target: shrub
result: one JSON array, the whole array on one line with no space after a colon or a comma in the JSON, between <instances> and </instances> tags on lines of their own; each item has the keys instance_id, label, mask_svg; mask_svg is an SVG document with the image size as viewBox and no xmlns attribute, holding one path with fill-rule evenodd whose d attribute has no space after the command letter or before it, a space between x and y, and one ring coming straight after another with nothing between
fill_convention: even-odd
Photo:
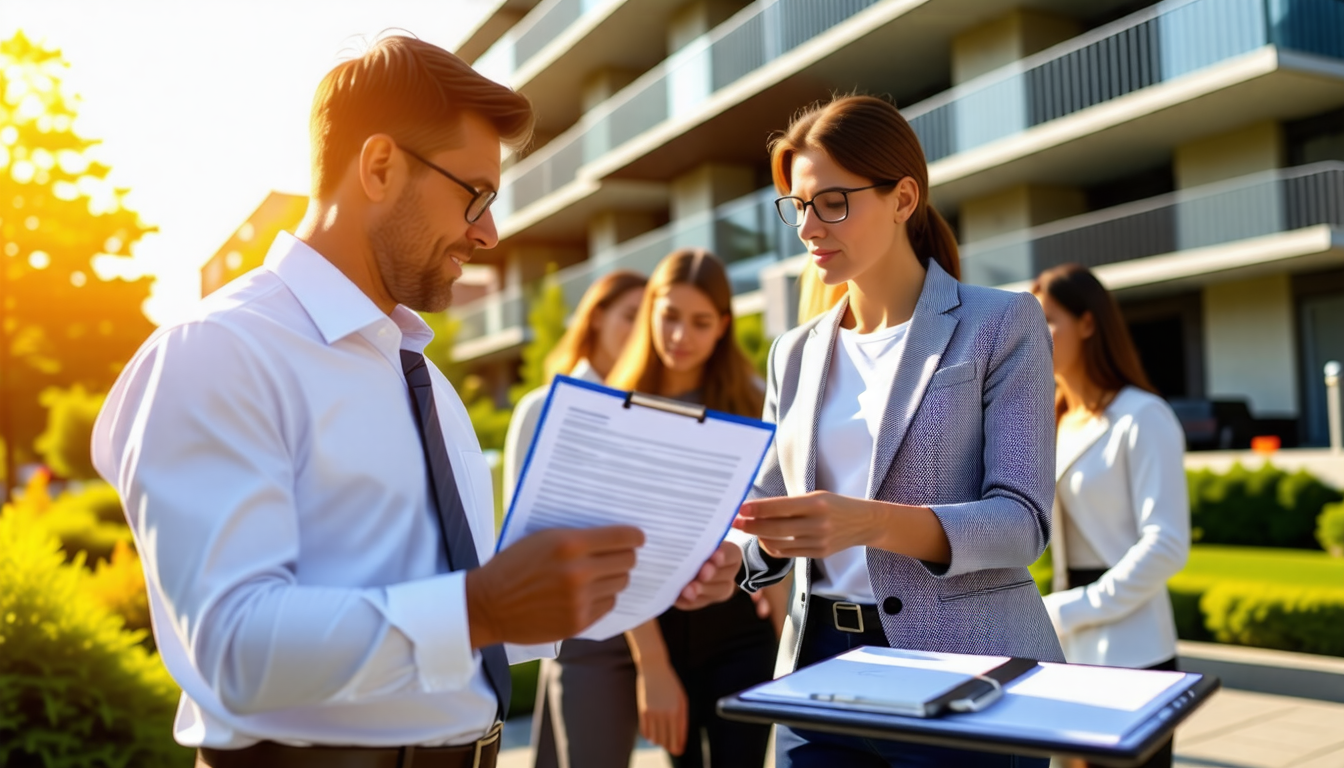
<instances>
[{"instance_id":1,"label":"shrub","mask_svg":"<svg viewBox=\"0 0 1344 768\"><path fill-rule=\"evenodd\" d=\"M10 505L0 516L0 651L0 764L17 766L110 767L135 766L191 766L192 752L176 745L170 735L179 692L159 659L139 645L143 633L124 630L121 620L96 601L86 588L91 575L83 567L83 554L66 564L59 542L30 510Z\"/></svg>"},{"instance_id":2,"label":"shrub","mask_svg":"<svg viewBox=\"0 0 1344 768\"><path fill-rule=\"evenodd\" d=\"M1214 637L1205 626L1205 618L1200 606L1201 599L1206 590L1200 587L1181 583L1178 579L1168 583L1168 592L1173 612L1173 616L1178 637L1183 640L1212 641Z\"/></svg>"},{"instance_id":3,"label":"shrub","mask_svg":"<svg viewBox=\"0 0 1344 768\"><path fill-rule=\"evenodd\" d=\"M1236 463L1226 474L1218 474L1206 469L1188 474L1193 540L1202 543L1315 549L1317 545L1312 535L1316 518L1324 504L1340 500L1341 494L1303 470L1291 475L1266 463L1254 471Z\"/></svg>"},{"instance_id":4,"label":"shrub","mask_svg":"<svg viewBox=\"0 0 1344 768\"><path fill-rule=\"evenodd\" d=\"M35 482L30 484L21 504L34 509L42 509L42 521L44 526L59 539L68 558L73 558L79 553L85 553L85 561L91 568L95 562L109 559L118 545L133 546L133 537L122 516L120 501L114 489L101 481L87 484L78 490L67 491L51 501L46 495L46 487Z\"/></svg>"},{"instance_id":5,"label":"shrub","mask_svg":"<svg viewBox=\"0 0 1344 768\"><path fill-rule=\"evenodd\" d=\"M1317 522L1316 537L1321 546L1334 557L1344 557L1344 501L1332 504L1326 505Z\"/></svg>"},{"instance_id":6,"label":"shrub","mask_svg":"<svg viewBox=\"0 0 1344 768\"><path fill-rule=\"evenodd\" d=\"M1344 589L1276 586L1226 582L1210 588L1199 601L1207 627L1219 642L1293 651L1344 656Z\"/></svg>"},{"instance_id":7,"label":"shrub","mask_svg":"<svg viewBox=\"0 0 1344 768\"><path fill-rule=\"evenodd\" d=\"M39 403L48 409L47 427L33 445L46 464L60 476L73 479L90 479L96 477L90 453L93 424L106 396L87 392L82 385L77 384L68 389L49 387L40 394Z\"/></svg>"},{"instance_id":8,"label":"shrub","mask_svg":"<svg viewBox=\"0 0 1344 768\"><path fill-rule=\"evenodd\" d=\"M96 565L87 585L88 592L98 603L121 617L127 629L145 632L146 641L152 641L148 598L143 570L138 557L129 544L123 541L117 543L109 560L100 562Z\"/></svg>"},{"instance_id":9,"label":"shrub","mask_svg":"<svg viewBox=\"0 0 1344 768\"><path fill-rule=\"evenodd\" d=\"M510 671L512 687L512 693L508 717L515 717L528 714L533 711L538 690L540 660L510 666Z\"/></svg>"}]
</instances>

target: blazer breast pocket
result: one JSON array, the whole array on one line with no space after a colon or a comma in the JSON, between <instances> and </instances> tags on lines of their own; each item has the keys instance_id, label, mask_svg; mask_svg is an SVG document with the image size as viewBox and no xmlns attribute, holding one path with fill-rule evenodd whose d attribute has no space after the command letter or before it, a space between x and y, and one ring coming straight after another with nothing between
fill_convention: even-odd
<instances>
[{"instance_id":1,"label":"blazer breast pocket","mask_svg":"<svg viewBox=\"0 0 1344 768\"><path fill-rule=\"evenodd\" d=\"M927 391L932 391L976 380L977 374L974 361L964 361L936 371L930 380Z\"/></svg>"}]
</instances>

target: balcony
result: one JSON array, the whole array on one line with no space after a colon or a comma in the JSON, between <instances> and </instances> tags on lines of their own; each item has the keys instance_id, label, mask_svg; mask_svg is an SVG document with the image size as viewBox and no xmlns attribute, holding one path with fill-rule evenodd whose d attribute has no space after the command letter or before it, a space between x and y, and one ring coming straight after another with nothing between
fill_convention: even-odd
<instances>
[{"instance_id":1,"label":"balcony","mask_svg":"<svg viewBox=\"0 0 1344 768\"><path fill-rule=\"evenodd\" d=\"M589 260L558 271L550 278L562 287L567 305L572 308L597 277L618 268L631 269L647 274L670 252L681 247L706 247L726 262L735 296L752 293L759 288L759 273L764 267L802 252L795 230L782 224L774 208L775 189L767 188L702 214L676 222L621 244L611 252L598 254ZM460 323L454 355L459 360L472 360L524 343L528 297L540 288L536 284L522 289L511 288L450 310Z\"/></svg>"},{"instance_id":2,"label":"balcony","mask_svg":"<svg viewBox=\"0 0 1344 768\"><path fill-rule=\"evenodd\" d=\"M1113 290L1225 278L1235 273L1250 275L1264 270L1309 269L1344 263L1344 162L1328 162L1252 175L1186 190L1053 222L1017 233L962 246L963 279L969 283L1024 289L1039 271L1072 261L1094 269Z\"/></svg>"},{"instance_id":3,"label":"balcony","mask_svg":"<svg viewBox=\"0 0 1344 768\"><path fill-rule=\"evenodd\" d=\"M505 173L500 196L494 207L504 238L512 235L535 216L517 217L519 213L577 181L582 167L598 160L670 120L693 113L713 97L773 61L853 17L880 0L759 0L710 32L663 61L613 97L589 112L575 126ZM584 194L592 194L597 182L583 178ZM547 211L558 206L547 204Z\"/></svg>"},{"instance_id":4,"label":"balcony","mask_svg":"<svg viewBox=\"0 0 1344 768\"><path fill-rule=\"evenodd\" d=\"M936 201L941 207L1018 182L1083 183L1115 171L1117 165L1149 162L1184 141L1264 119L1287 119L1344 104L1344 3L1337 0L1168 0L952 89L903 111L925 147Z\"/></svg>"}]
</instances>

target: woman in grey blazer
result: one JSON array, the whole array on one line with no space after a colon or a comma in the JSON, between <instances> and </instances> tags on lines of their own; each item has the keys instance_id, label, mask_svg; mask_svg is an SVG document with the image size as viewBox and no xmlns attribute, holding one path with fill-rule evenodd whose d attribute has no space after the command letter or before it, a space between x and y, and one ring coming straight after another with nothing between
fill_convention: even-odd
<instances>
[{"instance_id":1,"label":"woman in grey blazer","mask_svg":"<svg viewBox=\"0 0 1344 768\"><path fill-rule=\"evenodd\" d=\"M771 351L764 418L778 423L777 439L734 526L744 552L743 588L754 592L796 568L797 587L776 670L783 673L860 645L1063 660L1059 643L1027 567L1047 546L1054 487L1054 392L1050 339L1039 305L1032 296L960 284L956 242L948 226L928 203L927 169L917 138L895 107L880 99L850 96L801 114L771 147L780 216L798 231L826 285L847 284L847 294L830 312L779 337ZM1044 761L780 728L776 766L1045 765Z\"/></svg>"}]
</instances>

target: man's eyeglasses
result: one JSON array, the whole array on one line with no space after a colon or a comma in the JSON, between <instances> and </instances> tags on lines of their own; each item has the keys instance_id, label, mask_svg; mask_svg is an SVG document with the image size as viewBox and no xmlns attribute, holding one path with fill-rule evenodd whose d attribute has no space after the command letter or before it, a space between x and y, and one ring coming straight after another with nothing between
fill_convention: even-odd
<instances>
[{"instance_id":1,"label":"man's eyeglasses","mask_svg":"<svg viewBox=\"0 0 1344 768\"><path fill-rule=\"evenodd\" d=\"M778 198L775 202L777 211L781 219L786 225L796 228L801 226L807 206L811 206L819 219L825 223L840 223L846 219L849 212L848 195L855 192L896 185L897 181L885 181L863 187L855 188L834 188L821 191L810 200L804 201L801 197L787 196Z\"/></svg>"},{"instance_id":2,"label":"man's eyeglasses","mask_svg":"<svg viewBox=\"0 0 1344 768\"><path fill-rule=\"evenodd\" d=\"M473 195L465 211L465 219L469 224L473 224L480 219L497 197L498 191L491 189L478 189L474 186L464 181L445 169L431 162L415 152L404 147L400 147L405 153L459 185Z\"/></svg>"}]
</instances>

